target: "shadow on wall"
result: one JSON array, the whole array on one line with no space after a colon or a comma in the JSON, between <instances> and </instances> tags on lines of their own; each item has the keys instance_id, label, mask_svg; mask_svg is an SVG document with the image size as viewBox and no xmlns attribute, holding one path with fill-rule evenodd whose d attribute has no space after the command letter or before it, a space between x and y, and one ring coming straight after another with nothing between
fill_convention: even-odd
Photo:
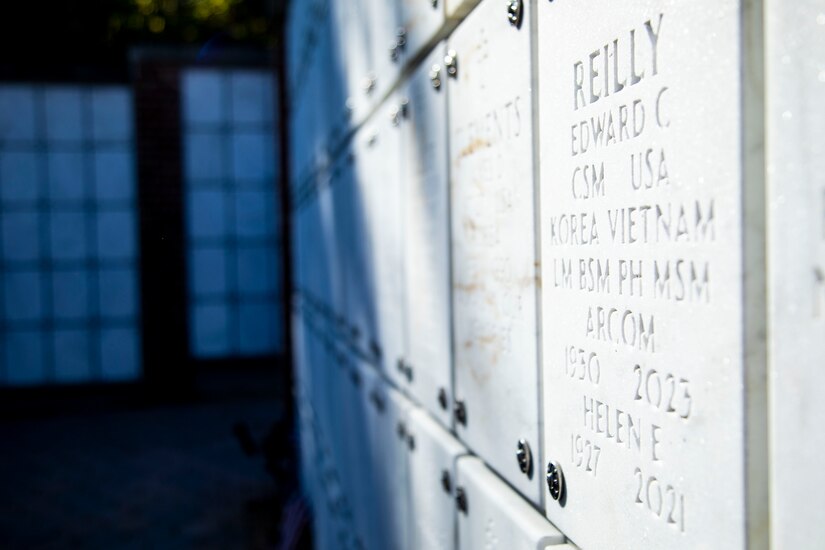
<instances>
[{"instance_id":1,"label":"shadow on wall","mask_svg":"<svg viewBox=\"0 0 825 550\"><path fill-rule=\"evenodd\" d=\"M449 190L447 177L446 90L431 81L432 59L443 59L442 45L436 45L429 58L409 65L411 79L392 90L408 58L398 59L396 25L388 35L375 33L379 22L398 21L403 15L388 13L389 7L403 4L365 0L342 2L320 0L292 7L287 25L290 99L290 150L294 291L292 307L297 402L301 428L304 489L311 494L322 523L332 516L335 536L318 526L315 533L324 548L327 535L354 539L351 543L369 548L395 547L409 529L401 494L408 481L406 440L404 402L397 389L406 391L447 426L452 425ZM371 517L385 518L376 527ZM433 13L429 1L420 4Z\"/></svg>"}]
</instances>

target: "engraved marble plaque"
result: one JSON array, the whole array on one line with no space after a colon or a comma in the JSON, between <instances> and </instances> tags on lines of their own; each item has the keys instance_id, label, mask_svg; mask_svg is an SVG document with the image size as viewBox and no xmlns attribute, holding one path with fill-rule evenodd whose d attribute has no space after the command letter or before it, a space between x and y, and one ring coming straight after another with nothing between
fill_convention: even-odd
<instances>
[{"instance_id":1,"label":"engraved marble plaque","mask_svg":"<svg viewBox=\"0 0 825 550\"><path fill-rule=\"evenodd\" d=\"M820 463L825 446L825 432L820 424L825 415L822 391L825 384L825 266L825 103L825 0L811 0L793 3L771 0L766 3L766 104L769 249L771 431L772 529L771 538L775 548L812 548L825 546L825 471Z\"/></svg>"},{"instance_id":2,"label":"engraved marble plaque","mask_svg":"<svg viewBox=\"0 0 825 550\"><path fill-rule=\"evenodd\" d=\"M521 29L509 24L500 1L485 0L454 33L448 46L458 54L458 78L449 82L451 141L450 149L453 256L453 282L456 398L466 404L468 422L455 424L460 438L529 499L539 503L540 476L523 474L515 457L518 440L525 439L533 449L535 462L539 463L538 355L533 158L529 17L522 21Z\"/></svg>"},{"instance_id":3,"label":"engraved marble plaque","mask_svg":"<svg viewBox=\"0 0 825 550\"><path fill-rule=\"evenodd\" d=\"M764 348L755 334L764 334L763 264L749 264L764 251L761 171L751 178L751 166L760 162L759 146L751 146L747 110L752 94L749 54L762 46L749 31L748 12L738 1L639 1L616 3L560 0L538 4L543 351L545 460L559 463L567 485L559 503L546 492L546 516L582 548L759 548L766 517L747 526L763 509L747 505L749 498L764 504L764 450L764 394ZM762 413L750 436L746 403ZM748 483L749 475L760 477L758 485Z\"/></svg>"}]
</instances>

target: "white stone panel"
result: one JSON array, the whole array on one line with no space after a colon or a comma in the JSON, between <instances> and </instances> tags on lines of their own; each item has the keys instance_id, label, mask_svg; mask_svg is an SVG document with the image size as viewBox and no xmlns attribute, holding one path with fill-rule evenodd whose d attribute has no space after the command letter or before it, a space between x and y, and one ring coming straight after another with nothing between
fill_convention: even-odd
<instances>
[{"instance_id":1,"label":"white stone panel","mask_svg":"<svg viewBox=\"0 0 825 550\"><path fill-rule=\"evenodd\" d=\"M766 102L769 251L771 432L771 540L774 548L813 548L825 545L825 473L820 465L825 439L820 423L825 414L822 390L825 386L825 254L825 157L822 152L825 132L825 1L811 0L793 3L770 0L766 3Z\"/></svg>"},{"instance_id":2,"label":"white stone panel","mask_svg":"<svg viewBox=\"0 0 825 550\"><path fill-rule=\"evenodd\" d=\"M456 399L466 407L466 422L455 422L459 437L530 500L540 502L540 465L523 474L516 458L518 441L524 439L531 448L533 463L539 465L539 381L537 304L537 276L531 92L529 14L524 12L520 28L510 23L500 1L486 0L473 11L451 36L448 47L457 54L458 78L446 78L450 100L450 145L454 318Z\"/></svg>"}]
</instances>

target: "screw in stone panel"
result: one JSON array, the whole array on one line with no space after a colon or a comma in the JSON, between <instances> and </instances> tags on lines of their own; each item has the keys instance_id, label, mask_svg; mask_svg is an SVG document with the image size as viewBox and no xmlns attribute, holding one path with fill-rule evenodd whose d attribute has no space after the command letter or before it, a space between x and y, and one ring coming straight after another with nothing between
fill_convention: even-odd
<instances>
[{"instance_id":1,"label":"screw in stone panel","mask_svg":"<svg viewBox=\"0 0 825 550\"><path fill-rule=\"evenodd\" d=\"M413 379L413 369L412 365L408 364L406 364L404 372L406 378L408 382L408 383L412 383Z\"/></svg>"},{"instance_id":2,"label":"screw in stone panel","mask_svg":"<svg viewBox=\"0 0 825 550\"><path fill-rule=\"evenodd\" d=\"M517 28L520 28L522 20L523 12L523 0L510 0L508 3L508 19L511 25Z\"/></svg>"},{"instance_id":3,"label":"screw in stone panel","mask_svg":"<svg viewBox=\"0 0 825 550\"><path fill-rule=\"evenodd\" d=\"M440 388L438 394L438 402L442 409L446 411L448 407L448 400L446 391L444 388Z\"/></svg>"},{"instance_id":4,"label":"screw in stone panel","mask_svg":"<svg viewBox=\"0 0 825 550\"><path fill-rule=\"evenodd\" d=\"M460 511L466 515L468 512L468 503L466 493L462 487L456 487L456 494L455 498L458 509Z\"/></svg>"},{"instance_id":5,"label":"screw in stone panel","mask_svg":"<svg viewBox=\"0 0 825 550\"><path fill-rule=\"evenodd\" d=\"M450 474L448 470L442 470L441 482L443 490L449 495L452 491L451 478Z\"/></svg>"},{"instance_id":6,"label":"screw in stone panel","mask_svg":"<svg viewBox=\"0 0 825 550\"><path fill-rule=\"evenodd\" d=\"M406 427L403 422L399 422L397 425L397 431L398 437L403 440L406 436Z\"/></svg>"},{"instance_id":7,"label":"screw in stone panel","mask_svg":"<svg viewBox=\"0 0 825 550\"><path fill-rule=\"evenodd\" d=\"M519 439L517 446L517 452L516 454L519 467L522 473L524 473L528 478L532 478L532 452L529 443L524 439Z\"/></svg>"},{"instance_id":8,"label":"screw in stone panel","mask_svg":"<svg viewBox=\"0 0 825 550\"><path fill-rule=\"evenodd\" d=\"M462 400L456 400L454 407L454 413L456 421L460 424L466 426L467 422L467 416L465 404Z\"/></svg>"},{"instance_id":9,"label":"screw in stone panel","mask_svg":"<svg viewBox=\"0 0 825 550\"><path fill-rule=\"evenodd\" d=\"M456 51L451 49L444 58L444 64L446 68L448 75L453 78L457 77L457 55Z\"/></svg>"},{"instance_id":10,"label":"screw in stone panel","mask_svg":"<svg viewBox=\"0 0 825 550\"><path fill-rule=\"evenodd\" d=\"M434 64L431 69L430 73L430 77L433 88L437 90L441 88L441 66L437 64Z\"/></svg>"},{"instance_id":11,"label":"screw in stone panel","mask_svg":"<svg viewBox=\"0 0 825 550\"><path fill-rule=\"evenodd\" d=\"M549 462L547 466L546 479L548 488L550 495L553 500L558 501L562 498L565 488L563 473L559 464L555 462Z\"/></svg>"},{"instance_id":12,"label":"screw in stone panel","mask_svg":"<svg viewBox=\"0 0 825 550\"><path fill-rule=\"evenodd\" d=\"M409 433L407 440L408 446L410 451L414 451L415 449L415 439L413 435Z\"/></svg>"},{"instance_id":13,"label":"screw in stone panel","mask_svg":"<svg viewBox=\"0 0 825 550\"><path fill-rule=\"evenodd\" d=\"M362 81L362 88L368 95L372 93L375 87L376 79L374 75L370 74L365 77Z\"/></svg>"},{"instance_id":14,"label":"screw in stone panel","mask_svg":"<svg viewBox=\"0 0 825 550\"><path fill-rule=\"evenodd\" d=\"M438 4L438 0L431 0L431 4L433 8L436 8Z\"/></svg>"}]
</instances>

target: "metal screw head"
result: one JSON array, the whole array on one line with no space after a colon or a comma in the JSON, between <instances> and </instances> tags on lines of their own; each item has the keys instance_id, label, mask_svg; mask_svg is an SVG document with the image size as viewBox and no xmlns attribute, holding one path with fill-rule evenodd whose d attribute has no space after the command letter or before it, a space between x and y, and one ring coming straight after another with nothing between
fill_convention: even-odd
<instances>
[{"instance_id":1,"label":"metal screw head","mask_svg":"<svg viewBox=\"0 0 825 550\"><path fill-rule=\"evenodd\" d=\"M456 51L451 49L444 58L444 64L447 70L447 74L451 77L456 78L458 70L457 61L457 55Z\"/></svg>"},{"instance_id":2,"label":"metal screw head","mask_svg":"<svg viewBox=\"0 0 825 550\"><path fill-rule=\"evenodd\" d=\"M438 3L438 0L431 0L431 4L433 8L437 7Z\"/></svg>"},{"instance_id":3,"label":"metal screw head","mask_svg":"<svg viewBox=\"0 0 825 550\"><path fill-rule=\"evenodd\" d=\"M374 75L370 74L362 79L362 88L368 95L372 93L375 87L376 79Z\"/></svg>"},{"instance_id":4,"label":"metal screw head","mask_svg":"<svg viewBox=\"0 0 825 550\"><path fill-rule=\"evenodd\" d=\"M468 503L466 493L462 487L457 487L456 489L455 498L458 509L460 511L466 515L468 512Z\"/></svg>"},{"instance_id":5,"label":"metal screw head","mask_svg":"<svg viewBox=\"0 0 825 550\"><path fill-rule=\"evenodd\" d=\"M446 411L448 406L448 400L446 391L444 388L440 388L438 394L438 402L442 409Z\"/></svg>"},{"instance_id":6,"label":"metal screw head","mask_svg":"<svg viewBox=\"0 0 825 550\"><path fill-rule=\"evenodd\" d=\"M464 401L460 400L456 400L454 407L454 415L457 422L462 425L466 426L467 422L467 418L466 407Z\"/></svg>"},{"instance_id":7,"label":"metal screw head","mask_svg":"<svg viewBox=\"0 0 825 550\"><path fill-rule=\"evenodd\" d=\"M529 443L524 439L519 439L517 446L517 451L516 455L519 467L522 472L530 478L532 477L532 452Z\"/></svg>"},{"instance_id":8,"label":"metal screw head","mask_svg":"<svg viewBox=\"0 0 825 550\"><path fill-rule=\"evenodd\" d=\"M508 19L511 25L517 28L520 28L523 12L523 0L509 0L508 5L507 11L508 15Z\"/></svg>"},{"instance_id":9,"label":"metal screw head","mask_svg":"<svg viewBox=\"0 0 825 550\"><path fill-rule=\"evenodd\" d=\"M390 116L391 122L393 126L398 126L402 119L406 119L408 115L408 108L409 100L405 98L400 100L399 104L391 109Z\"/></svg>"},{"instance_id":10,"label":"metal screw head","mask_svg":"<svg viewBox=\"0 0 825 550\"><path fill-rule=\"evenodd\" d=\"M409 434L407 439L408 447L410 451L414 451L415 449L415 437L411 434Z\"/></svg>"},{"instance_id":11,"label":"metal screw head","mask_svg":"<svg viewBox=\"0 0 825 550\"><path fill-rule=\"evenodd\" d=\"M375 340L370 340L369 347L371 352L375 359L381 359L382 355L383 355L381 347Z\"/></svg>"},{"instance_id":12,"label":"metal screw head","mask_svg":"<svg viewBox=\"0 0 825 550\"><path fill-rule=\"evenodd\" d=\"M404 439L406 436L406 427L404 423L400 421L397 425L397 433L399 438Z\"/></svg>"},{"instance_id":13,"label":"metal screw head","mask_svg":"<svg viewBox=\"0 0 825 550\"><path fill-rule=\"evenodd\" d=\"M400 26L396 31L396 40L390 43L389 52L390 50L390 57L391 61L395 62L399 60L401 52L405 49L406 43L406 29Z\"/></svg>"},{"instance_id":14,"label":"metal screw head","mask_svg":"<svg viewBox=\"0 0 825 550\"><path fill-rule=\"evenodd\" d=\"M449 495L452 491L451 478L450 474L448 470L442 470L441 482L443 490Z\"/></svg>"},{"instance_id":15,"label":"metal screw head","mask_svg":"<svg viewBox=\"0 0 825 550\"><path fill-rule=\"evenodd\" d=\"M547 466L546 479L548 488L551 498L556 501L559 501L563 494L565 489L564 482L564 476L559 464L555 462L549 462Z\"/></svg>"},{"instance_id":16,"label":"metal screw head","mask_svg":"<svg viewBox=\"0 0 825 550\"><path fill-rule=\"evenodd\" d=\"M437 64L434 64L431 69L430 73L430 77L432 85L436 90L440 89L442 83L441 80L441 66Z\"/></svg>"}]
</instances>

